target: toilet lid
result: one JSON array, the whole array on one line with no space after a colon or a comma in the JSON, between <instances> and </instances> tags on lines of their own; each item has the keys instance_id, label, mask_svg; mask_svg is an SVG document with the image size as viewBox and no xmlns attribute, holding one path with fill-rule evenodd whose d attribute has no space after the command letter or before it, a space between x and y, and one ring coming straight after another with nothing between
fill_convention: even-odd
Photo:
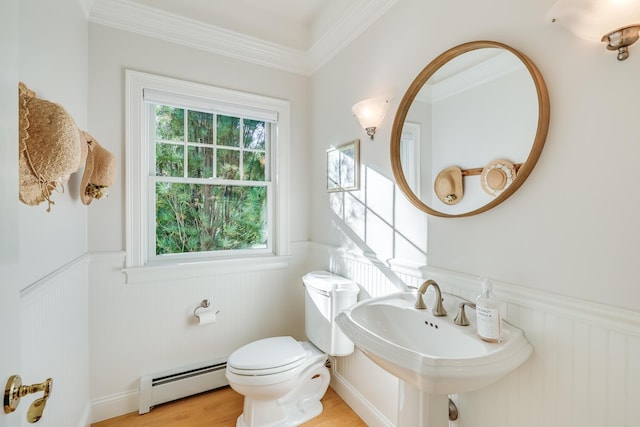
<instances>
[{"instance_id":1,"label":"toilet lid","mask_svg":"<svg viewBox=\"0 0 640 427\"><path fill-rule=\"evenodd\" d=\"M283 337L274 337L255 341L244 346L232 353L229 358L227 363L229 367L236 371L247 371L246 375L265 375L280 372L291 369L299 365L303 361L306 356L306 351L300 343L290 336Z\"/></svg>"}]
</instances>

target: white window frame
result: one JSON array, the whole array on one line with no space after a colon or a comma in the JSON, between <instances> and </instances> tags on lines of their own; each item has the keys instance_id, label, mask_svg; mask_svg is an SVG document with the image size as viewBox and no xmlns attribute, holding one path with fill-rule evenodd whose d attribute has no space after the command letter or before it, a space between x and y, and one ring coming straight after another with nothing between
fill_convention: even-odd
<instances>
[{"instance_id":1,"label":"white window frame","mask_svg":"<svg viewBox=\"0 0 640 427\"><path fill-rule=\"evenodd\" d=\"M254 266L259 259L265 261L265 265L273 262L274 257L290 255L289 227L289 187L290 105L288 101L191 82L130 70L125 70L126 181L126 264L126 268L179 266L183 269L190 262L197 262L199 269L204 263L214 263L224 261L235 260L250 259ZM278 122L272 123L271 174L272 196L274 200L273 211L269 212L270 231L273 235L271 250L266 253L262 250L252 251L222 251L218 253L208 253L206 260L199 255L191 257L168 257L161 261L149 253L150 232L148 211L152 189L148 185L152 150L149 145L149 126L145 119L147 106L144 99L145 89L149 94L154 91L171 94L180 97L198 98L215 101L231 108L237 106L276 115ZM245 264L240 262L238 266Z\"/></svg>"},{"instance_id":2,"label":"white window frame","mask_svg":"<svg viewBox=\"0 0 640 427\"><path fill-rule=\"evenodd\" d=\"M415 195L421 197L421 146L421 127L419 123L405 121L401 134L400 155L403 172L408 185Z\"/></svg>"}]
</instances>

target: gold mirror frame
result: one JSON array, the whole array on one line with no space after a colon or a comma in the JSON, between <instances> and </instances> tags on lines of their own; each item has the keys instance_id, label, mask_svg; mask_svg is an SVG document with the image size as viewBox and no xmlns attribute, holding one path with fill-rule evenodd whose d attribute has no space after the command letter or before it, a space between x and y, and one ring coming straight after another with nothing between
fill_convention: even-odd
<instances>
[{"instance_id":1,"label":"gold mirror frame","mask_svg":"<svg viewBox=\"0 0 640 427\"><path fill-rule=\"evenodd\" d=\"M400 103L392 127L390 148L392 169L397 185L413 205L428 214L441 217L462 217L475 215L486 211L500 204L508 198L522 185L533 169L538 160L546 140L549 125L550 109L548 91L542 76L533 62L523 54L510 46L494 41L475 41L461 44L446 51L437 57L422 70L410 85ZM451 60L465 53L482 48L499 48L507 50L520 59L529 71L536 89L538 101L538 125L531 150L526 160L519 169L516 177L511 185L494 199L488 203L474 210L458 214L450 214L438 211L425 204L411 189L405 178L402 167L400 153L401 135L407 114L415 98L424 85L434 73Z\"/></svg>"}]
</instances>

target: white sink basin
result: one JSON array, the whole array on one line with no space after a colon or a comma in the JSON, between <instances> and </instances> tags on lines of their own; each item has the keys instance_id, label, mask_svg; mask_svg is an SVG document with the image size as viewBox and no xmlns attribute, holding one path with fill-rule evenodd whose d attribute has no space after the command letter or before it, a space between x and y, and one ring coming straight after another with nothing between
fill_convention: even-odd
<instances>
[{"instance_id":1,"label":"white sink basin","mask_svg":"<svg viewBox=\"0 0 640 427\"><path fill-rule=\"evenodd\" d=\"M443 293L444 305L448 313L447 317L435 317L431 311L430 298L425 298L428 310L418 310L414 308L416 292L402 292L360 302L338 316L337 323L345 334L371 359L391 374L429 394L449 394L469 392L489 385L520 366L534 350L520 329L503 322L503 343L489 343L481 340L476 333L475 314L471 308L466 308L471 325L462 327L454 324L453 320L463 299Z\"/></svg>"}]
</instances>

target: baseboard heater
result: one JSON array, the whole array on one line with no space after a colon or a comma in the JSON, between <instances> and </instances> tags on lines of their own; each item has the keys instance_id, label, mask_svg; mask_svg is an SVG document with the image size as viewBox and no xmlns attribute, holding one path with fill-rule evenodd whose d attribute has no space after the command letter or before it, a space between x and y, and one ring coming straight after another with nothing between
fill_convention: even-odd
<instances>
[{"instance_id":1,"label":"baseboard heater","mask_svg":"<svg viewBox=\"0 0 640 427\"><path fill-rule=\"evenodd\" d=\"M187 366L177 369L141 376L139 388L139 414L144 414L149 412L153 406L229 385L225 376L226 364L226 359L222 360L212 361Z\"/></svg>"}]
</instances>

